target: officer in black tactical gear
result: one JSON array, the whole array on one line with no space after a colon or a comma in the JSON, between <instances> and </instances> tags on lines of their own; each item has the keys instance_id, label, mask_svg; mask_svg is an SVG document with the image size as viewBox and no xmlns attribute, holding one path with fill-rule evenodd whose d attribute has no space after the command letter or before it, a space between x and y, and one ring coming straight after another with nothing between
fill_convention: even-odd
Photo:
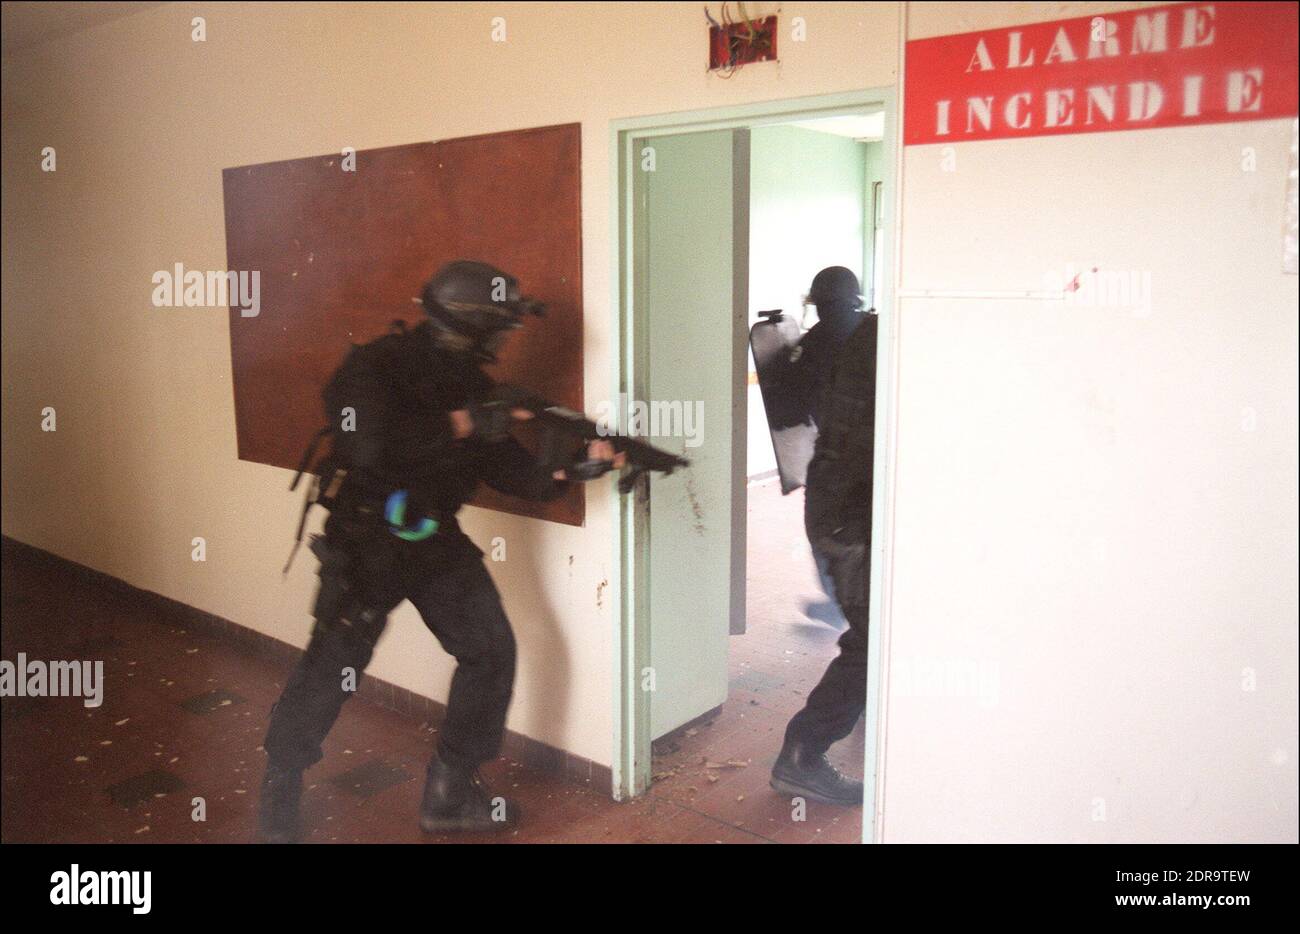
<instances>
[{"instance_id":1,"label":"officer in black tactical gear","mask_svg":"<svg viewBox=\"0 0 1300 934\"><path fill-rule=\"evenodd\" d=\"M333 419L351 409L353 430L333 431L334 452L320 476L330 488L325 532L311 547L321 560L320 584L313 611L316 621L309 645L274 708L264 746L269 757L258 810L261 835L268 842L291 842L299 836L298 807L304 770L322 758L321 744L367 665L391 611L406 598L412 601L427 627L457 662L438 743L429 764L419 823L426 832L495 830L513 825L518 815L512 802L490 796L476 769L499 754L515 671L515 640L481 552L460 529L455 514L481 481L504 493L537 500L554 499L567 487L565 471L547 472L479 402L493 386L479 366L494 359L504 337L542 307L521 295L516 279L484 263L460 261L445 265L424 288L426 322L354 348L324 394ZM589 446L588 458L618 462L608 441Z\"/></svg>"},{"instance_id":2,"label":"officer in black tactical gear","mask_svg":"<svg viewBox=\"0 0 1300 934\"><path fill-rule=\"evenodd\" d=\"M818 320L803 336L792 353L781 385L789 395L791 409L802 414L810 414L815 425L820 426L821 407L823 400L823 383L830 373L835 353L847 340L864 318L863 301L856 275L845 266L826 267L815 275L804 303L815 306Z\"/></svg>"},{"instance_id":3,"label":"officer in black tactical gear","mask_svg":"<svg viewBox=\"0 0 1300 934\"><path fill-rule=\"evenodd\" d=\"M805 493L805 526L819 571L828 581L849 625L839 641L840 651L808 698L805 707L789 722L782 749L772 771L771 786L782 793L834 804L861 804L864 785L841 774L827 761L826 752L833 743L848 736L865 710L870 532L874 430L877 317L864 311L856 277L844 267L830 267L817 273L808 297L817 307L819 323L801 339L793 365L803 375L808 404L819 430L808 472Z\"/></svg>"}]
</instances>

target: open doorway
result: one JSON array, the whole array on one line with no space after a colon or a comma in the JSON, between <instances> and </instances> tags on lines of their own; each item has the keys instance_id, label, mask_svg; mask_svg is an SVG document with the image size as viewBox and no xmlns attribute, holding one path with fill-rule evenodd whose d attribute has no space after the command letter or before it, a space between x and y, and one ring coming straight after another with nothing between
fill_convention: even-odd
<instances>
[{"instance_id":1,"label":"open doorway","mask_svg":"<svg viewBox=\"0 0 1300 934\"><path fill-rule=\"evenodd\" d=\"M861 94L849 105L771 105L775 112L633 127L615 132L620 164L620 300L625 350L620 369L620 392L653 405L698 406L697 433L679 444L693 466L679 475L657 478L637 498L624 500L618 749L614 792L621 797L642 794L728 822L743 836L777 840L859 840L874 816L878 648L869 680L868 714L830 756L841 771L867 779L866 810L816 805L801 815L767 783L788 719L799 710L833 657L845 620L820 583L803 528L802 490L783 496L747 336L762 311L779 310L801 328L815 323L802 304L813 275L824 266L845 266L857 275L868 307L884 303L892 250L885 199L893 195L892 101L885 95Z\"/></svg>"}]
</instances>

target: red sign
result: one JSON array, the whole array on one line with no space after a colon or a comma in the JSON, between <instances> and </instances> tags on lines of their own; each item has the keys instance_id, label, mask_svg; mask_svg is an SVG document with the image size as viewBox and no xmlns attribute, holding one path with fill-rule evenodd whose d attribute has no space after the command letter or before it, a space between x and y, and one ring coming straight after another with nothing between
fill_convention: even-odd
<instances>
[{"instance_id":1,"label":"red sign","mask_svg":"<svg viewBox=\"0 0 1300 934\"><path fill-rule=\"evenodd\" d=\"M904 143L909 145L1165 127L1295 116L1297 107L1297 4L1290 2L1223 2L1177 4L907 42L904 96Z\"/></svg>"}]
</instances>

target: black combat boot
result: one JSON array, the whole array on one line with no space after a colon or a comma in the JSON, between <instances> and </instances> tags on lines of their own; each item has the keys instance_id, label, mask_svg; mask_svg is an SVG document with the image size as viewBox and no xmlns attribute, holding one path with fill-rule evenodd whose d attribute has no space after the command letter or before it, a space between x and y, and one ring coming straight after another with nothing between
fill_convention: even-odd
<instances>
[{"instance_id":1,"label":"black combat boot","mask_svg":"<svg viewBox=\"0 0 1300 934\"><path fill-rule=\"evenodd\" d=\"M293 843L299 839L299 805L302 789L302 772L297 770L281 768L268 763L261 790L259 805L259 830L261 843Z\"/></svg>"},{"instance_id":2,"label":"black combat boot","mask_svg":"<svg viewBox=\"0 0 1300 934\"><path fill-rule=\"evenodd\" d=\"M426 833L463 832L484 832L504 830L516 825L519 815L517 805L503 797L491 795L476 770L455 768L445 762L436 750L430 760L421 808L420 825Z\"/></svg>"},{"instance_id":3,"label":"black combat boot","mask_svg":"<svg viewBox=\"0 0 1300 934\"><path fill-rule=\"evenodd\" d=\"M814 752L806 745L796 740L787 740L773 768L770 784L775 790L794 797L803 797L824 803L849 806L862 804L864 791L862 782L852 780L843 775L830 764L824 752Z\"/></svg>"}]
</instances>

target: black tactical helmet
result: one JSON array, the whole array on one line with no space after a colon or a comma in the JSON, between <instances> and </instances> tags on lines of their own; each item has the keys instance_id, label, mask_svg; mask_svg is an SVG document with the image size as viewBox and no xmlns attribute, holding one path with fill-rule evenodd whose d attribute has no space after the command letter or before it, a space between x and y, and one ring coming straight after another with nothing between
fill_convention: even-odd
<instances>
[{"instance_id":1,"label":"black tactical helmet","mask_svg":"<svg viewBox=\"0 0 1300 934\"><path fill-rule=\"evenodd\" d=\"M526 314L544 315L544 305L521 294L517 279L489 264L459 259L443 266L424 287L421 301L445 344L456 349L471 350L488 360L495 360L495 352L506 332L522 326L522 319Z\"/></svg>"},{"instance_id":2,"label":"black tactical helmet","mask_svg":"<svg viewBox=\"0 0 1300 934\"><path fill-rule=\"evenodd\" d=\"M863 298L861 294L859 281L854 273L846 267L832 266L824 269L817 273L813 280L806 301L822 308L845 308L857 310L863 307Z\"/></svg>"}]
</instances>

